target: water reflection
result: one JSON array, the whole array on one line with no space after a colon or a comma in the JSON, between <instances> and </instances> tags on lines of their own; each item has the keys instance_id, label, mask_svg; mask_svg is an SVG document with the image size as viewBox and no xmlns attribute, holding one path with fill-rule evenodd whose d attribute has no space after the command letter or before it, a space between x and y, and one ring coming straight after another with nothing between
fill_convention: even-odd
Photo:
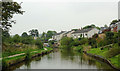
<instances>
[{"instance_id":1,"label":"water reflection","mask_svg":"<svg viewBox=\"0 0 120 71\"><path fill-rule=\"evenodd\" d=\"M11 67L8 69L11 69L11 71L18 69L110 69L112 68L108 65L104 63L94 59L88 56L83 53L77 52L78 51L74 51L70 49L58 50L57 48L55 51L47 55L45 55L42 57L38 57L28 61L23 62L17 65Z\"/></svg>"}]
</instances>

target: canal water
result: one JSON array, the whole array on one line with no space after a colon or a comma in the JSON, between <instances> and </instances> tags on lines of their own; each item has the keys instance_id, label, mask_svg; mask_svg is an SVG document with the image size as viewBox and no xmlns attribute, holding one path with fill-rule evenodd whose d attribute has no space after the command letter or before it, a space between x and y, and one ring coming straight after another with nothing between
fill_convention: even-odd
<instances>
[{"instance_id":1,"label":"canal water","mask_svg":"<svg viewBox=\"0 0 120 71\"><path fill-rule=\"evenodd\" d=\"M10 70L13 71L17 69L106 69L104 70L108 69L112 69L110 66L100 61L94 59L88 56L83 53L78 52L70 50L57 50L49 54L39 57L33 59L29 61L26 61L14 66L13 66L8 69L12 69Z\"/></svg>"}]
</instances>

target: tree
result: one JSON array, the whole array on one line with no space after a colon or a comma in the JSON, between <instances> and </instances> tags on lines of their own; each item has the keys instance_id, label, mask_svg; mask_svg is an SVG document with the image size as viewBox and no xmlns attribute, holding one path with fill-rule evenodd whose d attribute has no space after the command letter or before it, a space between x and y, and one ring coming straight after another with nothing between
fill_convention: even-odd
<instances>
[{"instance_id":1,"label":"tree","mask_svg":"<svg viewBox=\"0 0 120 71\"><path fill-rule=\"evenodd\" d=\"M25 32L23 32L22 35L22 37L28 37L28 34Z\"/></svg>"},{"instance_id":2,"label":"tree","mask_svg":"<svg viewBox=\"0 0 120 71\"><path fill-rule=\"evenodd\" d=\"M12 38L14 43L19 43L20 41L20 36L17 34Z\"/></svg>"},{"instance_id":3,"label":"tree","mask_svg":"<svg viewBox=\"0 0 120 71\"><path fill-rule=\"evenodd\" d=\"M36 40L35 41L35 45L39 46L37 47L39 48L41 48L39 49L43 48L43 43L38 39Z\"/></svg>"},{"instance_id":4,"label":"tree","mask_svg":"<svg viewBox=\"0 0 120 71\"><path fill-rule=\"evenodd\" d=\"M84 29L91 28L95 28L96 27L93 23L92 25L88 25L82 28Z\"/></svg>"},{"instance_id":5,"label":"tree","mask_svg":"<svg viewBox=\"0 0 120 71\"><path fill-rule=\"evenodd\" d=\"M23 37L21 38L21 42L25 44L34 44L34 42L32 41L34 41L32 37L33 36L26 36L28 37Z\"/></svg>"},{"instance_id":6,"label":"tree","mask_svg":"<svg viewBox=\"0 0 120 71\"><path fill-rule=\"evenodd\" d=\"M113 41L114 37L113 39L114 33L112 32L106 32L106 36L107 44L112 44L113 42Z\"/></svg>"},{"instance_id":7,"label":"tree","mask_svg":"<svg viewBox=\"0 0 120 71\"><path fill-rule=\"evenodd\" d=\"M10 36L9 32L7 31L2 30L2 36L6 38L9 38Z\"/></svg>"},{"instance_id":8,"label":"tree","mask_svg":"<svg viewBox=\"0 0 120 71\"><path fill-rule=\"evenodd\" d=\"M94 39L98 38L98 34L95 34L91 37L94 38L96 38Z\"/></svg>"},{"instance_id":9,"label":"tree","mask_svg":"<svg viewBox=\"0 0 120 71\"><path fill-rule=\"evenodd\" d=\"M41 36L41 39L44 43L46 39L46 33L44 31Z\"/></svg>"},{"instance_id":10,"label":"tree","mask_svg":"<svg viewBox=\"0 0 120 71\"><path fill-rule=\"evenodd\" d=\"M110 24L110 25L115 24L119 21L117 20L113 20Z\"/></svg>"},{"instance_id":11,"label":"tree","mask_svg":"<svg viewBox=\"0 0 120 71\"><path fill-rule=\"evenodd\" d=\"M120 47L120 29L118 32L118 44Z\"/></svg>"},{"instance_id":12,"label":"tree","mask_svg":"<svg viewBox=\"0 0 120 71\"><path fill-rule=\"evenodd\" d=\"M77 31L79 29L72 29L72 31Z\"/></svg>"},{"instance_id":13,"label":"tree","mask_svg":"<svg viewBox=\"0 0 120 71\"><path fill-rule=\"evenodd\" d=\"M11 40L11 38L9 32L7 31L2 30L2 40L3 44L5 42L10 42Z\"/></svg>"},{"instance_id":14,"label":"tree","mask_svg":"<svg viewBox=\"0 0 120 71\"><path fill-rule=\"evenodd\" d=\"M37 29L33 29L29 31L30 35L33 37L39 37L39 33Z\"/></svg>"},{"instance_id":15,"label":"tree","mask_svg":"<svg viewBox=\"0 0 120 71\"><path fill-rule=\"evenodd\" d=\"M56 34L56 31L48 31L46 34L46 36L47 40L51 38L52 38L53 35Z\"/></svg>"},{"instance_id":16,"label":"tree","mask_svg":"<svg viewBox=\"0 0 120 71\"><path fill-rule=\"evenodd\" d=\"M108 28L108 27L105 23L104 27Z\"/></svg>"},{"instance_id":17,"label":"tree","mask_svg":"<svg viewBox=\"0 0 120 71\"><path fill-rule=\"evenodd\" d=\"M15 20L12 20L13 16L13 14L23 14L24 11L21 10L21 4L19 4L16 2L0 2L1 6L2 4L1 10L2 8L2 18L0 18L1 21L2 19L1 24L3 30L7 30L7 32L10 28L11 26L12 28L12 23L16 24L15 23Z\"/></svg>"},{"instance_id":18,"label":"tree","mask_svg":"<svg viewBox=\"0 0 120 71\"><path fill-rule=\"evenodd\" d=\"M88 42L90 46L91 44L92 48L96 48L97 46L97 42L95 38L90 38L89 37Z\"/></svg>"},{"instance_id":19,"label":"tree","mask_svg":"<svg viewBox=\"0 0 120 71\"><path fill-rule=\"evenodd\" d=\"M61 45L70 47L73 40L72 38L67 37L63 37L60 41Z\"/></svg>"}]
</instances>

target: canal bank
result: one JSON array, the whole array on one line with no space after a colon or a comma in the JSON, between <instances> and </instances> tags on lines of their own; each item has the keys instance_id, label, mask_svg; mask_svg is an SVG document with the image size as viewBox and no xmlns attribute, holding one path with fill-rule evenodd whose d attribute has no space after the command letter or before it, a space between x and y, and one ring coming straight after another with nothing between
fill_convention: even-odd
<instances>
[{"instance_id":1,"label":"canal bank","mask_svg":"<svg viewBox=\"0 0 120 71\"><path fill-rule=\"evenodd\" d=\"M27 53L24 53L17 56L16 54L16 56L12 56L8 57L2 59L2 65L3 69L10 68L8 67L14 66L18 64L27 60L30 60L36 57L42 56L48 54L53 51L53 48L45 47L45 50L39 50ZM29 57L29 59L25 59L28 58Z\"/></svg>"},{"instance_id":2,"label":"canal bank","mask_svg":"<svg viewBox=\"0 0 120 71\"><path fill-rule=\"evenodd\" d=\"M103 62L104 62L109 65L114 69L118 71L120 71L120 69L111 64L111 62L110 61L106 59L101 56L97 55L94 54L94 55L90 53L88 53L85 51L82 52L85 53L87 55L99 60Z\"/></svg>"}]
</instances>

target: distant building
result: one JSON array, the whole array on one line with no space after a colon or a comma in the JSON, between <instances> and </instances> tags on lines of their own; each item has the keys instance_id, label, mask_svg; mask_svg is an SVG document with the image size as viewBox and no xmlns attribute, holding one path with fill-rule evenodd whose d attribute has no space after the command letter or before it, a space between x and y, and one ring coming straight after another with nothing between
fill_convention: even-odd
<instances>
[{"instance_id":1,"label":"distant building","mask_svg":"<svg viewBox=\"0 0 120 71\"><path fill-rule=\"evenodd\" d=\"M92 37L94 34L98 34L99 30L96 28L87 28L89 29L84 29L78 30L72 33L72 37L75 38L73 39L83 37L88 38Z\"/></svg>"},{"instance_id":2,"label":"distant building","mask_svg":"<svg viewBox=\"0 0 120 71\"><path fill-rule=\"evenodd\" d=\"M61 31L60 33L56 33L56 34L52 36L52 39L56 41L60 41L66 32L67 31Z\"/></svg>"},{"instance_id":3,"label":"distant building","mask_svg":"<svg viewBox=\"0 0 120 71\"><path fill-rule=\"evenodd\" d=\"M67 37L72 37L72 33L76 31L72 30L67 32L63 35Z\"/></svg>"}]
</instances>

